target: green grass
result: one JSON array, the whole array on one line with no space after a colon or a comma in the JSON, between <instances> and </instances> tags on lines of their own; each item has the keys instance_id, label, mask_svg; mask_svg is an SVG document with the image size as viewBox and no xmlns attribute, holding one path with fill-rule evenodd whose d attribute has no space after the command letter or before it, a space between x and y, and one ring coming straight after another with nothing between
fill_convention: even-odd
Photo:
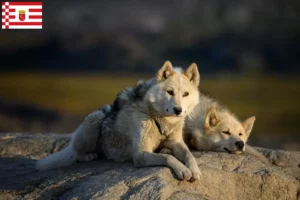
<instances>
[{"instance_id":1,"label":"green grass","mask_svg":"<svg viewBox=\"0 0 300 200\"><path fill-rule=\"evenodd\" d=\"M133 85L139 79L136 77L126 77L106 75L96 75L98 76L90 75L69 75L47 74L27 74L20 73L16 74L0 74L0 97L9 100L16 100L22 102L31 103L55 110L62 113L74 115L84 115L104 104L110 103L114 100L115 96L122 88Z\"/></svg>"},{"instance_id":2,"label":"green grass","mask_svg":"<svg viewBox=\"0 0 300 200\"><path fill-rule=\"evenodd\" d=\"M117 93L123 88L134 85L138 80L150 78L146 76L126 76L126 77L115 75L95 75L73 74L69 75L36 73L8 73L0 75L0 98L6 100L30 103L51 109L64 114L83 116L105 104L112 103ZM300 82L297 78L291 79L285 79L263 76L255 76L250 77L246 76L234 76L232 77L224 77L201 80L201 88L205 89L224 103L238 116L242 119L254 115L258 118L255 124L255 131L269 133L299 133L300 129L298 125L300 117Z\"/></svg>"}]
</instances>

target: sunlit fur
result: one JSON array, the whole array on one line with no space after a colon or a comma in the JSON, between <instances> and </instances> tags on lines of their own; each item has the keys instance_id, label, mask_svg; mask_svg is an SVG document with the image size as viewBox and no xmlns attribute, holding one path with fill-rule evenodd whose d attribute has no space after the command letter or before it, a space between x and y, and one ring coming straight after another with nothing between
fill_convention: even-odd
<instances>
[{"instance_id":1,"label":"sunlit fur","mask_svg":"<svg viewBox=\"0 0 300 200\"><path fill-rule=\"evenodd\" d=\"M160 82L150 89L146 95L145 99L149 99L150 104L155 110L157 112L161 115L168 116L177 116L174 112L174 108L178 107L182 108L182 112L178 116L183 117L190 113L198 101L199 95L196 85L192 84L188 77L181 73L174 71L170 77L164 81L160 81ZM175 95L170 95L167 91L172 91ZM184 96L187 92L189 96Z\"/></svg>"},{"instance_id":2,"label":"sunlit fur","mask_svg":"<svg viewBox=\"0 0 300 200\"><path fill-rule=\"evenodd\" d=\"M254 116L248 118L242 122L232 113L229 110L229 109L222 105L216 100L200 92L200 100L198 104L190 114L186 117L184 130L185 140L189 147L193 149L200 150L221 151L238 154L245 152L251 154L255 156L264 162L268 162L266 158L263 155L247 144L248 139L252 130L254 124L255 118ZM240 141L244 146L241 150L235 143Z\"/></svg>"},{"instance_id":3,"label":"sunlit fur","mask_svg":"<svg viewBox=\"0 0 300 200\"><path fill-rule=\"evenodd\" d=\"M221 104L216 100L205 94L201 93L199 98L196 97L198 103L186 118L185 122L184 135L185 141L191 149L215 151L221 151L238 154L244 152L248 153L257 157L264 162L268 162L264 156L246 143L250 135L256 117L251 117L242 122L227 108ZM147 81L139 81L136 87L124 91L122 95L121 102L134 102L136 98L132 98L132 92L138 96L145 96L145 89L152 85L152 80ZM245 146L240 150L235 143L241 141ZM230 135L223 133L229 131ZM164 149L163 152L169 152Z\"/></svg>"},{"instance_id":4,"label":"sunlit fur","mask_svg":"<svg viewBox=\"0 0 300 200\"><path fill-rule=\"evenodd\" d=\"M255 119L255 117L252 117L246 120L242 123L226 108L222 106L216 101L201 93L200 101L193 111L186 119L185 127L184 131L186 134L186 138L189 138L190 141L188 141L192 147L198 150L205 150L224 151L234 153L241 153L245 151L246 143L251 132ZM236 142L242 142L244 147L241 149L237 148Z\"/></svg>"},{"instance_id":5,"label":"sunlit fur","mask_svg":"<svg viewBox=\"0 0 300 200\"><path fill-rule=\"evenodd\" d=\"M109 159L112 159L118 162L127 161L133 161L134 165L138 167L161 165L171 167L178 178L188 180L200 178L200 171L195 159L184 142L182 133L185 116L189 114L197 104L199 95L198 88L200 77L196 64L192 64L184 73L174 69L171 63L168 60L160 69L152 80L150 85L145 89L137 87L135 89L129 88L125 89L118 95L116 100L110 109L102 109L91 114L86 118L84 123L76 130L68 147L37 162L37 168L42 170L69 165L73 163L77 160L84 161L89 161L93 159L98 155L102 155ZM153 152L160 146L172 149L174 156L163 154ZM182 112L175 112L173 108L181 108ZM137 91L143 91L145 95L139 96Z\"/></svg>"}]
</instances>

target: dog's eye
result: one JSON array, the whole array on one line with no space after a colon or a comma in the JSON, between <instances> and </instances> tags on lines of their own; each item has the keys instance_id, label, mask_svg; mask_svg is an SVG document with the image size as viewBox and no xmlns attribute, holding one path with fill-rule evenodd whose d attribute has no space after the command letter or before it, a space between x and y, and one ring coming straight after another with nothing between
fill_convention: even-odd
<instances>
[{"instance_id":1,"label":"dog's eye","mask_svg":"<svg viewBox=\"0 0 300 200\"><path fill-rule=\"evenodd\" d=\"M174 95L174 92L172 90L168 90L167 93L172 96Z\"/></svg>"},{"instance_id":2,"label":"dog's eye","mask_svg":"<svg viewBox=\"0 0 300 200\"><path fill-rule=\"evenodd\" d=\"M224 131L221 133L228 135L230 135L230 132L228 131Z\"/></svg>"},{"instance_id":3,"label":"dog's eye","mask_svg":"<svg viewBox=\"0 0 300 200\"><path fill-rule=\"evenodd\" d=\"M239 136L242 136L244 134L240 133L239 132Z\"/></svg>"},{"instance_id":4,"label":"dog's eye","mask_svg":"<svg viewBox=\"0 0 300 200\"><path fill-rule=\"evenodd\" d=\"M186 92L183 94L183 97L187 97L189 94L190 93Z\"/></svg>"}]
</instances>

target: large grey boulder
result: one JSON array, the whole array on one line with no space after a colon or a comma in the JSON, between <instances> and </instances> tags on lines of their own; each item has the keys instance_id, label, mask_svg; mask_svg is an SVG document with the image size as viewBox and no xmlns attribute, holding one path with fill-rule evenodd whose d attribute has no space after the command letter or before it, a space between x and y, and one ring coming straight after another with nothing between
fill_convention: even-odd
<instances>
[{"instance_id":1,"label":"large grey boulder","mask_svg":"<svg viewBox=\"0 0 300 200\"><path fill-rule=\"evenodd\" d=\"M228 200L255 199L280 199L295 200L300 199L300 188L299 184L300 176L300 152L291 152L258 148L269 160L272 164L264 164L254 157L247 155L234 155L225 153L207 152L193 152L202 173L201 180L195 182L179 181L168 167L158 167L136 168L130 163L117 163L106 160L99 160L87 163L78 163L68 168L40 172L34 169L35 160L57 151L69 143L68 135L44 134L46 135L0 134L0 199L80 199L183 199L187 200L194 199Z\"/></svg>"}]
</instances>

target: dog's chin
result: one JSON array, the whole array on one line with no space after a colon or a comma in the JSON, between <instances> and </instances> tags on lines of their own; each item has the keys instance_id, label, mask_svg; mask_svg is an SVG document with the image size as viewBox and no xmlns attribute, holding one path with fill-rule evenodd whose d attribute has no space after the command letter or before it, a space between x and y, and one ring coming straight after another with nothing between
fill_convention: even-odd
<instances>
[{"instance_id":1,"label":"dog's chin","mask_svg":"<svg viewBox=\"0 0 300 200\"><path fill-rule=\"evenodd\" d=\"M232 151L227 148L224 147L224 149L227 153L234 154L242 154L243 152L244 151L238 150Z\"/></svg>"},{"instance_id":2,"label":"dog's chin","mask_svg":"<svg viewBox=\"0 0 300 200\"><path fill-rule=\"evenodd\" d=\"M242 151L236 151L233 153L238 154L242 154L244 152Z\"/></svg>"},{"instance_id":3,"label":"dog's chin","mask_svg":"<svg viewBox=\"0 0 300 200\"><path fill-rule=\"evenodd\" d=\"M174 113L165 113L165 116L174 117L182 118L186 116L181 114L179 115L178 115Z\"/></svg>"},{"instance_id":4,"label":"dog's chin","mask_svg":"<svg viewBox=\"0 0 300 200\"><path fill-rule=\"evenodd\" d=\"M164 116L171 117L177 117L177 115L173 113L164 113L163 117Z\"/></svg>"}]
</instances>

